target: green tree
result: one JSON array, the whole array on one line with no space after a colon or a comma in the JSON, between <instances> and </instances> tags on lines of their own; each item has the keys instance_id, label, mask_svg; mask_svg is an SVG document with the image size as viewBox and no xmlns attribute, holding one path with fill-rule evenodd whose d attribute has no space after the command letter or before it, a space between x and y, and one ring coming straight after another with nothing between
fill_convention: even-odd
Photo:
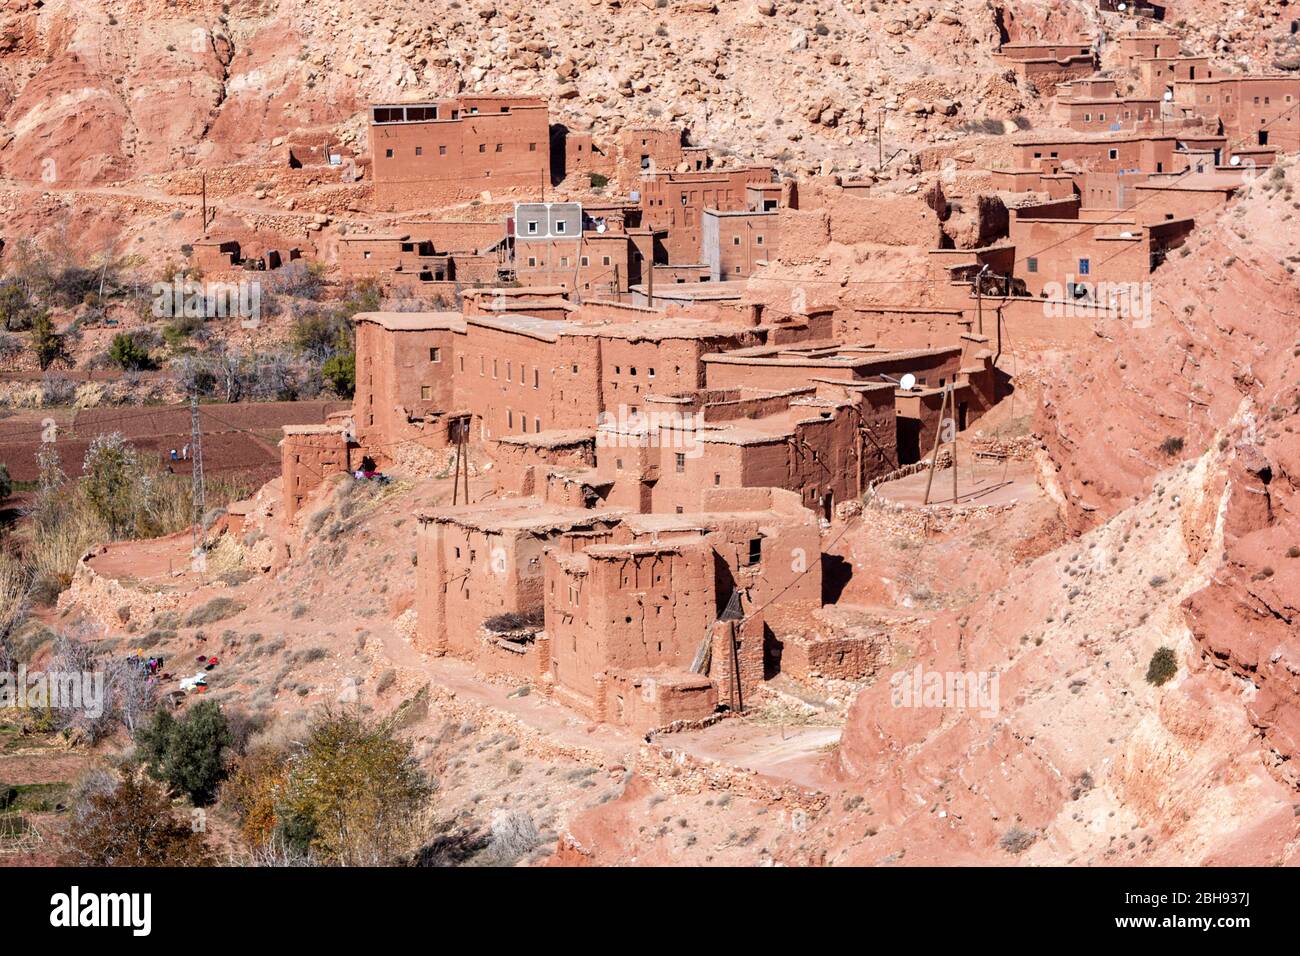
<instances>
[{"instance_id":1,"label":"green tree","mask_svg":"<svg viewBox=\"0 0 1300 956\"><path fill-rule=\"evenodd\" d=\"M64 348L62 336L58 333L48 312L43 310L31 319L31 347L36 354L40 370L46 370L62 355Z\"/></svg>"},{"instance_id":2,"label":"green tree","mask_svg":"<svg viewBox=\"0 0 1300 956\"><path fill-rule=\"evenodd\" d=\"M152 363L148 349L144 348L134 337L126 333L118 333L113 339L109 349L109 358L123 370L133 371L152 367Z\"/></svg>"},{"instance_id":3,"label":"green tree","mask_svg":"<svg viewBox=\"0 0 1300 956\"><path fill-rule=\"evenodd\" d=\"M78 811L66 837L65 862L70 865L107 867L112 866L183 867L212 866L215 861L202 835L191 826L176 819L166 794L156 784L131 775L108 792L92 794Z\"/></svg>"},{"instance_id":4,"label":"green tree","mask_svg":"<svg viewBox=\"0 0 1300 956\"><path fill-rule=\"evenodd\" d=\"M336 393L345 398L351 398L355 390L355 352L348 351L334 355L323 364L321 370L323 379Z\"/></svg>"},{"instance_id":5,"label":"green tree","mask_svg":"<svg viewBox=\"0 0 1300 956\"><path fill-rule=\"evenodd\" d=\"M81 488L92 509L108 526L114 537L125 535L133 527L136 508L135 487L141 468L136 450L118 432L98 435L91 441L84 458Z\"/></svg>"},{"instance_id":6,"label":"green tree","mask_svg":"<svg viewBox=\"0 0 1300 956\"><path fill-rule=\"evenodd\" d=\"M164 709L156 711L153 720L136 736L139 753L151 775L175 790L186 794L197 807L211 803L221 782L225 778L227 751L234 741L226 717L214 701L201 701L188 709L179 721Z\"/></svg>"},{"instance_id":7,"label":"green tree","mask_svg":"<svg viewBox=\"0 0 1300 956\"><path fill-rule=\"evenodd\" d=\"M8 498L12 492L12 483L8 469L6 464L0 462L0 502Z\"/></svg>"},{"instance_id":8,"label":"green tree","mask_svg":"<svg viewBox=\"0 0 1300 956\"><path fill-rule=\"evenodd\" d=\"M0 284L0 321L6 331L21 331L30 327L33 309L30 301L23 287L17 282L11 280Z\"/></svg>"}]
</instances>

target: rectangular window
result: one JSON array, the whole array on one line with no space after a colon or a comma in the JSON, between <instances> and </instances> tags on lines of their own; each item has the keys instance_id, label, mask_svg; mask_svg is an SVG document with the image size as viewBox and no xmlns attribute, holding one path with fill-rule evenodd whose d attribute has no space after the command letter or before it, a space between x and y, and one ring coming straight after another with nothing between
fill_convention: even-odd
<instances>
[{"instance_id":1,"label":"rectangular window","mask_svg":"<svg viewBox=\"0 0 1300 956\"><path fill-rule=\"evenodd\" d=\"M611 264L611 260L609 256L603 256L603 265L608 266Z\"/></svg>"},{"instance_id":2,"label":"rectangular window","mask_svg":"<svg viewBox=\"0 0 1300 956\"><path fill-rule=\"evenodd\" d=\"M439 155L446 155L447 151L446 145L439 145Z\"/></svg>"},{"instance_id":3,"label":"rectangular window","mask_svg":"<svg viewBox=\"0 0 1300 956\"><path fill-rule=\"evenodd\" d=\"M762 538L756 538L749 541L748 554L745 566L754 566L760 563L762 558Z\"/></svg>"},{"instance_id":4,"label":"rectangular window","mask_svg":"<svg viewBox=\"0 0 1300 956\"><path fill-rule=\"evenodd\" d=\"M385 150L385 158L393 158L393 149L390 148Z\"/></svg>"},{"instance_id":5,"label":"rectangular window","mask_svg":"<svg viewBox=\"0 0 1300 956\"><path fill-rule=\"evenodd\" d=\"M529 152L535 152L537 144L534 142L529 142Z\"/></svg>"},{"instance_id":6,"label":"rectangular window","mask_svg":"<svg viewBox=\"0 0 1300 956\"><path fill-rule=\"evenodd\" d=\"M557 221L554 225L554 230L556 234L562 234L566 232L566 223L563 221Z\"/></svg>"},{"instance_id":7,"label":"rectangular window","mask_svg":"<svg viewBox=\"0 0 1300 956\"><path fill-rule=\"evenodd\" d=\"M534 389L538 389L540 382L540 376L538 368L534 368L533 381L533 385Z\"/></svg>"},{"instance_id":8,"label":"rectangular window","mask_svg":"<svg viewBox=\"0 0 1300 956\"><path fill-rule=\"evenodd\" d=\"M421 399L424 401L432 401L432 390L431 386L424 385L426 386L421 386Z\"/></svg>"},{"instance_id":9,"label":"rectangular window","mask_svg":"<svg viewBox=\"0 0 1300 956\"><path fill-rule=\"evenodd\" d=\"M1038 260L1034 256L1027 259L1027 270L1031 273L1036 273L1038 270Z\"/></svg>"},{"instance_id":10,"label":"rectangular window","mask_svg":"<svg viewBox=\"0 0 1300 956\"><path fill-rule=\"evenodd\" d=\"M581 266L585 267L589 266L589 257L583 255L580 259Z\"/></svg>"},{"instance_id":11,"label":"rectangular window","mask_svg":"<svg viewBox=\"0 0 1300 956\"><path fill-rule=\"evenodd\" d=\"M486 144L479 144L478 150L481 154L486 152Z\"/></svg>"},{"instance_id":12,"label":"rectangular window","mask_svg":"<svg viewBox=\"0 0 1300 956\"><path fill-rule=\"evenodd\" d=\"M496 143L494 151L498 153L502 152L503 146L501 143Z\"/></svg>"},{"instance_id":13,"label":"rectangular window","mask_svg":"<svg viewBox=\"0 0 1300 956\"><path fill-rule=\"evenodd\" d=\"M527 233L531 235L536 234L538 230L538 225L537 221L527 221Z\"/></svg>"},{"instance_id":14,"label":"rectangular window","mask_svg":"<svg viewBox=\"0 0 1300 956\"><path fill-rule=\"evenodd\" d=\"M676 471L679 473L684 473L685 469L685 462L686 458L684 453L676 453L675 459L676 461Z\"/></svg>"},{"instance_id":15,"label":"rectangular window","mask_svg":"<svg viewBox=\"0 0 1300 956\"><path fill-rule=\"evenodd\" d=\"M422 147L418 146L414 149L416 157L422 156L423 152Z\"/></svg>"},{"instance_id":16,"label":"rectangular window","mask_svg":"<svg viewBox=\"0 0 1300 956\"><path fill-rule=\"evenodd\" d=\"M1078 273L1081 275L1090 275L1090 260L1085 258L1078 259Z\"/></svg>"},{"instance_id":17,"label":"rectangular window","mask_svg":"<svg viewBox=\"0 0 1300 956\"><path fill-rule=\"evenodd\" d=\"M541 427L540 418L535 416L534 423L534 428L535 432L541 432Z\"/></svg>"},{"instance_id":18,"label":"rectangular window","mask_svg":"<svg viewBox=\"0 0 1300 956\"><path fill-rule=\"evenodd\" d=\"M436 363L440 362L440 348L436 347L430 347L429 352L429 362Z\"/></svg>"}]
</instances>

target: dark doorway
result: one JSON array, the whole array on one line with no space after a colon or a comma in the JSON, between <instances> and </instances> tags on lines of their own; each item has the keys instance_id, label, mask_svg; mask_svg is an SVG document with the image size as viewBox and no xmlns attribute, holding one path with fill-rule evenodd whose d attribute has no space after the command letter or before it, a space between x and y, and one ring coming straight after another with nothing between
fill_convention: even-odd
<instances>
[{"instance_id":1,"label":"dark doorway","mask_svg":"<svg viewBox=\"0 0 1300 956\"><path fill-rule=\"evenodd\" d=\"M900 467L920 461L920 439L921 423L919 419L898 417L896 423L898 462Z\"/></svg>"},{"instance_id":2,"label":"dark doorway","mask_svg":"<svg viewBox=\"0 0 1300 956\"><path fill-rule=\"evenodd\" d=\"M853 566L849 561L839 555L831 554L821 554L822 585L822 604L836 604L853 576Z\"/></svg>"}]
</instances>

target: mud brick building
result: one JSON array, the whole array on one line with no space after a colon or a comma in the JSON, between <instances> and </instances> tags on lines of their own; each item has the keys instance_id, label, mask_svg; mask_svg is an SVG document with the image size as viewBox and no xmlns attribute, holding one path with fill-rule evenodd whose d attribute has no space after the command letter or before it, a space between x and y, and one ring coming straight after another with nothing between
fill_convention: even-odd
<instances>
[{"instance_id":1,"label":"mud brick building","mask_svg":"<svg viewBox=\"0 0 1300 956\"><path fill-rule=\"evenodd\" d=\"M1057 84L1073 78L1090 76L1096 68L1096 59L1091 39L1059 42L1048 41L1004 43L994 55L1031 84L1043 95L1049 95Z\"/></svg>"},{"instance_id":2,"label":"mud brick building","mask_svg":"<svg viewBox=\"0 0 1300 956\"><path fill-rule=\"evenodd\" d=\"M377 207L384 209L405 209L437 206L467 200L485 191L541 196L551 177L549 118L546 101L540 97L497 95L467 95L425 102L374 105L370 111L369 142Z\"/></svg>"},{"instance_id":3,"label":"mud brick building","mask_svg":"<svg viewBox=\"0 0 1300 956\"><path fill-rule=\"evenodd\" d=\"M746 278L753 273L759 264L765 262L779 241L780 220L777 211L722 211L715 209L705 209L702 214L702 260L709 268L711 282Z\"/></svg>"},{"instance_id":4,"label":"mud brick building","mask_svg":"<svg viewBox=\"0 0 1300 956\"><path fill-rule=\"evenodd\" d=\"M679 173L656 173L642 177L638 182L643 226L667 232L662 244L667 263L695 263L700 261L703 235L703 217L706 209L725 211L746 210L749 199L748 186L772 184L771 168L754 166L727 170L714 169Z\"/></svg>"},{"instance_id":5,"label":"mud brick building","mask_svg":"<svg viewBox=\"0 0 1300 956\"><path fill-rule=\"evenodd\" d=\"M1223 75L1210 79L1190 79L1174 82L1174 107L1185 116L1196 116L1219 124L1220 130L1236 144L1264 147L1290 152L1300 150L1300 84L1300 76L1281 75Z\"/></svg>"}]
</instances>

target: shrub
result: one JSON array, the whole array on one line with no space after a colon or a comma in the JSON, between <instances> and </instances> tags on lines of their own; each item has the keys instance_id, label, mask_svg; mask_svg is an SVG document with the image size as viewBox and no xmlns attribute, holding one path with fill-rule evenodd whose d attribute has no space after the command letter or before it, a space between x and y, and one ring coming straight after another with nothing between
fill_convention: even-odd
<instances>
[{"instance_id":1,"label":"shrub","mask_svg":"<svg viewBox=\"0 0 1300 956\"><path fill-rule=\"evenodd\" d=\"M200 701L186 711L182 719L176 720L166 708L157 710L152 721L137 736L137 743L150 774L170 787L187 795L196 806L207 805L214 798L217 788L226 775L226 752L233 740L227 722L218 705L212 701Z\"/></svg>"},{"instance_id":2,"label":"shrub","mask_svg":"<svg viewBox=\"0 0 1300 956\"><path fill-rule=\"evenodd\" d=\"M358 714L327 711L312 724L306 743L289 758L289 775L284 800L277 810L281 834L291 846L312 852L320 861L334 865L387 865L408 858L419 846L420 831L431 790L419 767L410 741L396 737L392 718L374 722Z\"/></svg>"},{"instance_id":3,"label":"shrub","mask_svg":"<svg viewBox=\"0 0 1300 956\"><path fill-rule=\"evenodd\" d=\"M1165 455L1170 456L1176 455L1183 450L1185 443L1184 437L1178 436L1169 436L1159 445L1160 449Z\"/></svg>"},{"instance_id":4,"label":"shrub","mask_svg":"<svg viewBox=\"0 0 1300 956\"><path fill-rule=\"evenodd\" d=\"M589 177L590 186L597 189L606 187L609 181L608 177L602 174L592 172Z\"/></svg>"},{"instance_id":5,"label":"shrub","mask_svg":"<svg viewBox=\"0 0 1300 956\"><path fill-rule=\"evenodd\" d=\"M1037 834L1032 831L1017 826L1013 826L1003 834L999 841L999 846L1008 853L1018 854L1028 849L1037 840Z\"/></svg>"},{"instance_id":6,"label":"shrub","mask_svg":"<svg viewBox=\"0 0 1300 956\"><path fill-rule=\"evenodd\" d=\"M67 835L64 854L67 865L94 866L194 867L213 865L215 861L201 834L190 825L176 820L166 794L156 784L131 775L111 789L91 793L77 810Z\"/></svg>"},{"instance_id":7,"label":"shrub","mask_svg":"<svg viewBox=\"0 0 1300 956\"><path fill-rule=\"evenodd\" d=\"M1174 651L1170 647L1162 646L1154 652L1150 661L1146 675L1147 682L1156 686L1160 686L1172 679L1177 673L1178 667Z\"/></svg>"},{"instance_id":8,"label":"shrub","mask_svg":"<svg viewBox=\"0 0 1300 956\"><path fill-rule=\"evenodd\" d=\"M142 346L135 337L127 333L120 333L114 336L108 352L110 359L123 370L131 371L145 369L153 367L153 363L150 357L148 349Z\"/></svg>"},{"instance_id":9,"label":"shrub","mask_svg":"<svg viewBox=\"0 0 1300 956\"><path fill-rule=\"evenodd\" d=\"M12 481L6 464L0 462L0 503L9 497L12 492Z\"/></svg>"},{"instance_id":10,"label":"shrub","mask_svg":"<svg viewBox=\"0 0 1300 956\"><path fill-rule=\"evenodd\" d=\"M184 626L189 627L195 627L211 624L238 614L245 610L246 606L228 597L217 597L193 609L185 619Z\"/></svg>"}]
</instances>

